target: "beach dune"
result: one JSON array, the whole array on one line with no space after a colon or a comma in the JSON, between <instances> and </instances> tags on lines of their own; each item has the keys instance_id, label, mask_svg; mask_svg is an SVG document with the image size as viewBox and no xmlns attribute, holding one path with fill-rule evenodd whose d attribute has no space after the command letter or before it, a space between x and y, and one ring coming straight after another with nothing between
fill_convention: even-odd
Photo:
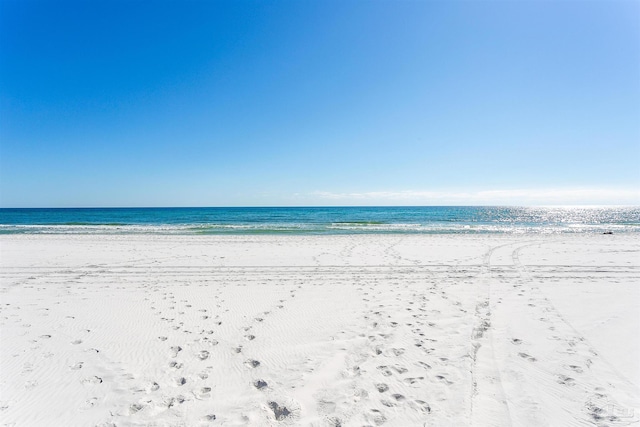
<instances>
[{"instance_id":1,"label":"beach dune","mask_svg":"<svg viewBox=\"0 0 640 427\"><path fill-rule=\"evenodd\" d=\"M204 425L421 426L580 426L629 425L640 422L640 243L634 235L330 235L318 236L52 235L0 235L0 426L195 426Z\"/></svg>"}]
</instances>

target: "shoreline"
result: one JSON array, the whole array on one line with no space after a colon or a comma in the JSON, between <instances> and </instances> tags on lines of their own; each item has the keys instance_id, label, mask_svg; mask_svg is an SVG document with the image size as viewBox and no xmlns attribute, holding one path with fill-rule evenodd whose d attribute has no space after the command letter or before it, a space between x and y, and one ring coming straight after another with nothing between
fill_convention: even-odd
<instances>
[{"instance_id":1,"label":"shoreline","mask_svg":"<svg viewBox=\"0 0 640 427\"><path fill-rule=\"evenodd\" d=\"M423 235L395 234L323 235L0 235L0 331L3 343L0 353L0 415L3 425L337 425L590 425L601 423L630 424L640 420L640 287L640 242L631 234L496 235Z\"/></svg>"}]
</instances>

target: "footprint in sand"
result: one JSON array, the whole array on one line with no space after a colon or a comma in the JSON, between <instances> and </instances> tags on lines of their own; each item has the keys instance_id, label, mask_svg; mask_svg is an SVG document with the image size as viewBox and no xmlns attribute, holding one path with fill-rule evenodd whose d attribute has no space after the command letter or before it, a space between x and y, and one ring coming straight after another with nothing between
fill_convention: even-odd
<instances>
[{"instance_id":1,"label":"footprint in sand","mask_svg":"<svg viewBox=\"0 0 640 427\"><path fill-rule=\"evenodd\" d=\"M446 384L449 385L454 384L451 381L447 380L447 378L441 375L437 375L436 378L437 379Z\"/></svg>"},{"instance_id":2,"label":"footprint in sand","mask_svg":"<svg viewBox=\"0 0 640 427\"><path fill-rule=\"evenodd\" d=\"M176 361L172 361L168 363L170 367L175 369L179 369L183 368L184 364Z\"/></svg>"},{"instance_id":3,"label":"footprint in sand","mask_svg":"<svg viewBox=\"0 0 640 427\"><path fill-rule=\"evenodd\" d=\"M415 378L411 377L413 378L405 378L403 381L408 384L414 384L418 382L419 381L424 380L424 377L419 377Z\"/></svg>"},{"instance_id":4,"label":"footprint in sand","mask_svg":"<svg viewBox=\"0 0 640 427\"><path fill-rule=\"evenodd\" d=\"M268 405L271 409L272 410L277 421L282 421L284 420L291 415L291 411L287 408L284 406L279 405L277 402L272 401L268 403Z\"/></svg>"},{"instance_id":5,"label":"footprint in sand","mask_svg":"<svg viewBox=\"0 0 640 427\"><path fill-rule=\"evenodd\" d=\"M212 391L211 387L203 387L198 390L199 391L194 391L193 393L196 398L200 400L210 398L211 396L210 392Z\"/></svg>"},{"instance_id":6,"label":"footprint in sand","mask_svg":"<svg viewBox=\"0 0 640 427\"><path fill-rule=\"evenodd\" d=\"M130 415L134 414L144 409L144 406L140 404L136 403L130 405L129 410Z\"/></svg>"},{"instance_id":7,"label":"footprint in sand","mask_svg":"<svg viewBox=\"0 0 640 427\"><path fill-rule=\"evenodd\" d=\"M393 373L389 370L387 366L378 366L377 369L381 371L382 375L387 376L391 376Z\"/></svg>"},{"instance_id":8,"label":"footprint in sand","mask_svg":"<svg viewBox=\"0 0 640 427\"><path fill-rule=\"evenodd\" d=\"M428 413L432 412L431 411L430 405L426 402L421 400L414 400L416 401L412 402L412 406L417 406L417 408L423 412Z\"/></svg>"},{"instance_id":9,"label":"footprint in sand","mask_svg":"<svg viewBox=\"0 0 640 427\"><path fill-rule=\"evenodd\" d=\"M255 388L256 388L259 390L266 388L268 385L266 381L262 380L255 380L253 384Z\"/></svg>"},{"instance_id":10,"label":"footprint in sand","mask_svg":"<svg viewBox=\"0 0 640 427\"><path fill-rule=\"evenodd\" d=\"M517 354L519 355L517 356L521 356L520 357L530 361L533 362L535 362L537 360L536 358L529 355L526 353L521 353L523 352Z\"/></svg>"},{"instance_id":11,"label":"footprint in sand","mask_svg":"<svg viewBox=\"0 0 640 427\"><path fill-rule=\"evenodd\" d=\"M167 398L163 401L164 405L168 408L171 408L177 404L181 404L185 402L186 398L181 395L177 395L179 396Z\"/></svg>"},{"instance_id":12,"label":"footprint in sand","mask_svg":"<svg viewBox=\"0 0 640 427\"><path fill-rule=\"evenodd\" d=\"M406 400L406 398L401 394L392 394L392 396L395 400L400 402Z\"/></svg>"},{"instance_id":13,"label":"footprint in sand","mask_svg":"<svg viewBox=\"0 0 640 427\"><path fill-rule=\"evenodd\" d=\"M575 385L575 379L572 378L564 375L558 375L557 378L557 382L564 385L571 386Z\"/></svg>"},{"instance_id":14,"label":"footprint in sand","mask_svg":"<svg viewBox=\"0 0 640 427\"><path fill-rule=\"evenodd\" d=\"M381 393L383 393L389 390L389 388L387 384L383 383L377 383L379 384L375 384L377 390Z\"/></svg>"},{"instance_id":15,"label":"footprint in sand","mask_svg":"<svg viewBox=\"0 0 640 427\"><path fill-rule=\"evenodd\" d=\"M258 368L256 367L260 366L260 362L256 360L250 359L245 362L245 364L248 366L254 368Z\"/></svg>"},{"instance_id":16,"label":"footprint in sand","mask_svg":"<svg viewBox=\"0 0 640 427\"><path fill-rule=\"evenodd\" d=\"M371 409L371 413L372 411L374 413L373 417L373 421L376 425L380 425L384 424L387 420L387 419L379 410L375 409Z\"/></svg>"},{"instance_id":17,"label":"footprint in sand","mask_svg":"<svg viewBox=\"0 0 640 427\"><path fill-rule=\"evenodd\" d=\"M103 380L101 377L95 376L91 376L93 377L84 378L84 379L80 381L85 384L99 384L103 382Z\"/></svg>"},{"instance_id":18,"label":"footprint in sand","mask_svg":"<svg viewBox=\"0 0 640 427\"><path fill-rule=\"evenodd\" d=\"M397 373L402 374L408 372L408 369L401 366L396 365L391 368L394 369Z\"/></svg>"},{"instance_id":19,"label":"footprint in sand","mask_svg":"<svg viewBox=\"0 0 640 427\"><path fill-rule=\"evenodd\" d=\"M181 350L182 352L182 347L178 346L172 346L170 349L171 353L171 357L177 357L178 354Z\"/></svg>"}]
</instances>

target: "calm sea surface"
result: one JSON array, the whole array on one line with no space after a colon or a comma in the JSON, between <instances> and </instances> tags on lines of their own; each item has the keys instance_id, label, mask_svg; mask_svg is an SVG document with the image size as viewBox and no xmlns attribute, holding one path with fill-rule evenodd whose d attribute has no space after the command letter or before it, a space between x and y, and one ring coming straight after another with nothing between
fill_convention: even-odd
<instances>
[{"instance_id":1,"label":"calm sea surface","mask_svg":"<svg viewBox=\"0 0 640 427\"><path fill-rule=\"evenodd\" d=\"M94 208L72 209L0 209L0 234L353 234L410 233L414 234L493 233L601 233L610 231L616 233L640 233L640 207L573 207L569 208L515 207L277 207L259 208Z\"/></svg>"}]
</instances>

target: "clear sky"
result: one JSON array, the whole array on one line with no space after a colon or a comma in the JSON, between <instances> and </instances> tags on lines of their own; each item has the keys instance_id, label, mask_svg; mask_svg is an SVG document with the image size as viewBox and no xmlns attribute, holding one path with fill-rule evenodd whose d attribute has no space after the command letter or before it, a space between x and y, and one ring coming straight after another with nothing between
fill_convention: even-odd
<instances>
[{"instance_id":1,"label":"clear sky","mask_svg":"<svg viewBox=\"0 0 640 427\"><path fill-rule=\"evenodd\" d=\"M133 1L0 0L0 207L129 206L354 205L529 204L640 204L640 1L436 1Z\"/></svg>"}]
</instances>

